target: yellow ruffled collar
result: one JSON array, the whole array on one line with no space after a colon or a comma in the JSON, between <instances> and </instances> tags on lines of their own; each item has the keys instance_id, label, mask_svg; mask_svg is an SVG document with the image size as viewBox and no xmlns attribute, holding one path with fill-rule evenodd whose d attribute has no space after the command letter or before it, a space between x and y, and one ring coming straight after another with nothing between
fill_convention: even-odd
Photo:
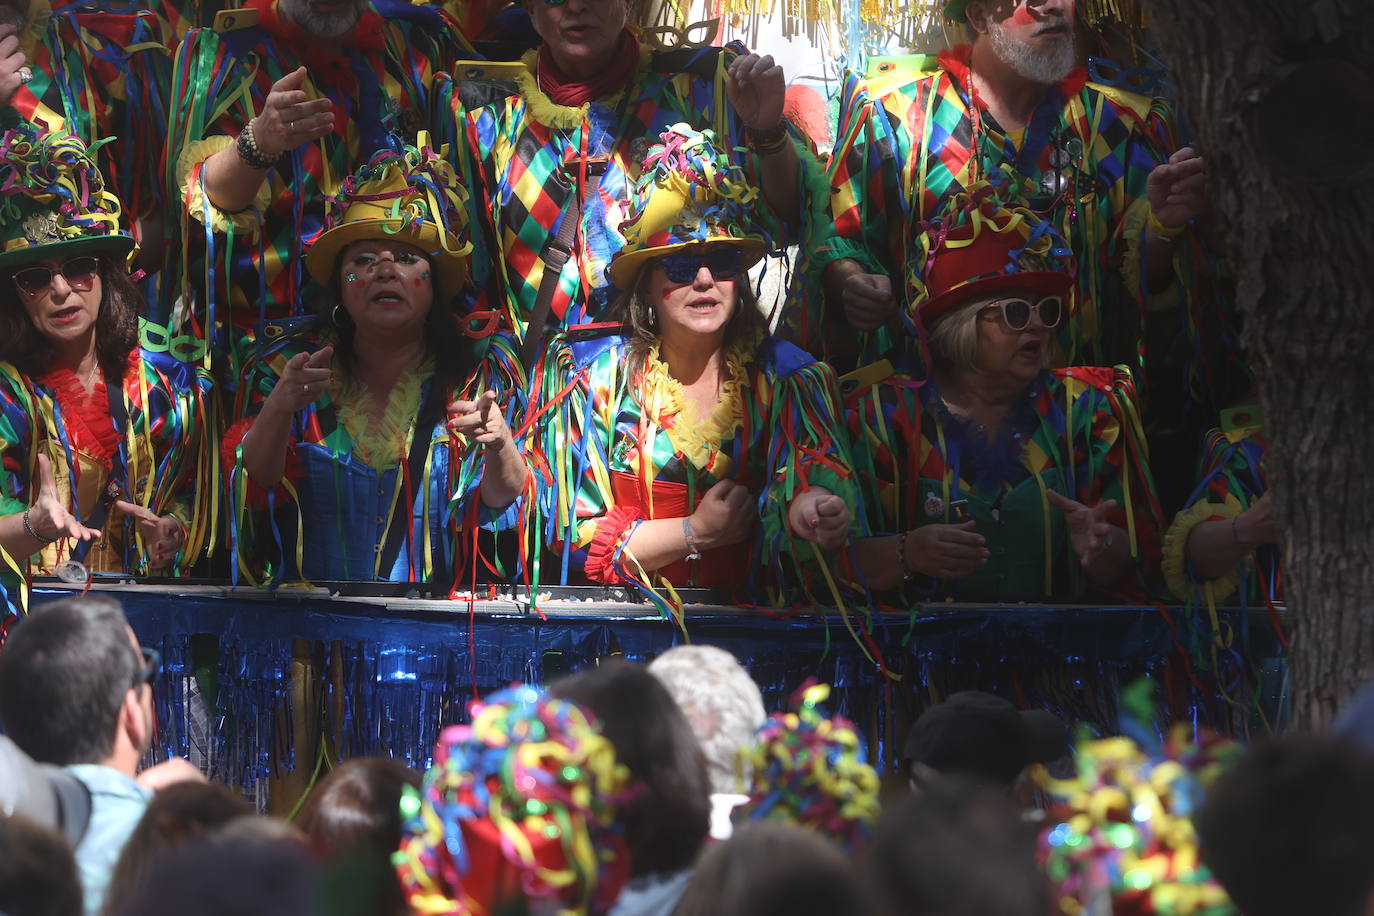
<instances>
[{"instance_id":1,"label":"yellow ruffled collar","mask_svg":"<svg viewBox=\"0 0 1374 916\"><path fill-rule=\"evenodd\" d=\"M537 121L553 129L574 130L585 123L588 105L566 106L555 103L538 85L536 71L538 52L537 48L526 53L522 58L524 70L516 74L515 78L530 115ZM629 91L641 84L650 67L653 50L641 43L639 60L635 75L625 91ZM619 98L622 92L611 98Z\"/></svg>"},{"instance_id":2,"label":"yellow ruffled collar","mask_svg":"<svg viewBox=\"0 0 1374 916\"><path fill-rule=\"evenodd\" d=\"M433 375L434 363L433 357L426 357L401 375L387 397L385 408L376 411L373 395L363 386L352 379L346 383L336 400L339 421L352 439L354 456L377 470L385 470L404 462L410 436L419 411L422 385Z\"/></svg>"},{"instance_id":3,"label":"yellow ruffled collar","mask_svg":"<svg viewBox=\"0 0 1374 916\"><path fill-rule=\"evenodd\" d=\"M705 468L713 452L720 449L722 443L731 439L744 420L741 389L747 379L747 366L754 354L756 341L746 339L737 342L726 351L719 400L707 417L699 419L696 403L686 396L683 385L669 373L668 364L660 358L660 343L653 344L645 358L640 394L646 417L666 432L676 449L697 469Z\"/></svg>"}]
</instances>

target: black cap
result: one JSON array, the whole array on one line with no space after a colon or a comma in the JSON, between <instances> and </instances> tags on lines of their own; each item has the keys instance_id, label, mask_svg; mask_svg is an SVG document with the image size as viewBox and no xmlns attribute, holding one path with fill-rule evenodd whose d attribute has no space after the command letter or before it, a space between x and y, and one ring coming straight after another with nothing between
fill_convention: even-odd
<instances>
[{"instance_id":1,"label":"black cap","mask_svg":"<svg viewBox=\"0 0 1374 916\"><path fill-rule=\"evenodd\" d=\"M943 703L930 707L921 715L908 734L904 749L905 758L945 774L979 778L1010 785L1025 768L1033 763L1048 763L1068 753L1072 747L1068 728L1053 715L1041 710L1019 711L1009 702L992 694L976 691L954 693Z\"/></svg>"}]
</instances>

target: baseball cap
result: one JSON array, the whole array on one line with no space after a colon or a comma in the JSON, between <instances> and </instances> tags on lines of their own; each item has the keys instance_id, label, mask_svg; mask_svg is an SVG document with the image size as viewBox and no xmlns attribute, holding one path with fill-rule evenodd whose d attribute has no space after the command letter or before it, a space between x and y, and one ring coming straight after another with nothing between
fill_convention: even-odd
<instances>
[{"instance_id":1,"label":"baseball cap","mask_svg":"<svg viewBox=\"0 0 1374 916\"><path fill-rule=\"evenodd\" d=\"M978 691L963 691L951 695L942 703L926 709L909 732L904 748L904 757L913 764L918 763L944 774L979 778L1009 785L1031 763L1048 763L1069 752L1072 745L1068 728L1052 714L1042 710L1019 711L1009 702L992 694Z\"/></svg>"}]
</instances>

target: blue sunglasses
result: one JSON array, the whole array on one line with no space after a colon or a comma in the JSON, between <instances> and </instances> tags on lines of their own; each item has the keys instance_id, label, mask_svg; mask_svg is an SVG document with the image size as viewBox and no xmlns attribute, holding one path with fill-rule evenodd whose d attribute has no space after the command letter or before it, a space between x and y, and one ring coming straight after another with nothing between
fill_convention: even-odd
<instances>
[{"instance_id":1,"label":"blue sunglasses","mask_svg":"<svg viewBox=\"0 0 1374 916\"><path fill-rule=\"evenodd\" d=\"M658 263L663 269L669 281L675 283L691 283L701 267L705 266L716 279L728 279L736 277L742 271L743 253L738 247L723 247L698 251L685 251L665 256L659 259Z\"/></svg>"}]
</instances>

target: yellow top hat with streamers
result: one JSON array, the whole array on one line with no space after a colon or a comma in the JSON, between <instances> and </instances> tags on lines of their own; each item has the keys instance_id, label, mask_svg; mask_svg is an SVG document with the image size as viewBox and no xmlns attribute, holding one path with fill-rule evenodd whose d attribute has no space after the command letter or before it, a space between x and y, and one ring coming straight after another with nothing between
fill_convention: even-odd
<instances>
[{"instance_id":1,"label":"yellow top hat with streamers","mask_svg":"<svg viewBox=\"0 0 1374 916\"><path fill-rule=\"evenodd\" d=\"M420 132L416 147L380 151L345 181L338 194L328 200L325 231L317 237L307 252L307 265L311 276L322 285L331 286L340 254L349 244L366 239L395 239L412 244L426 252L447 294L454 293L466 283L471 245L468 234L468 192L447 157L447 147L434 151L429 145L428 132Z\"/></svg>"}]
</instances>

